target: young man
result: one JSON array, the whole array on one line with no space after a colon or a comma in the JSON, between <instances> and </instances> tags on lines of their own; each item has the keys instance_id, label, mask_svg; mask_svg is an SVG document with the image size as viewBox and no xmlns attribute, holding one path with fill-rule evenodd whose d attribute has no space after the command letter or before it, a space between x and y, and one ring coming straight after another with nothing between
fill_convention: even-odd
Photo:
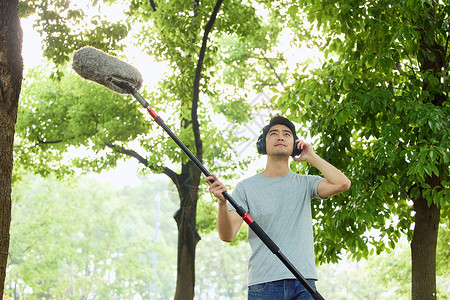
<instances>
[{"instance_id":1,"label":"young man","mask_svg":"<svg viewBox=\"0 0 450 300\"><path fill-rule=\"evenodd\" d=\"M315 265L311 209L311 198L318 198L325 199L349 189L351 182L343 173L320 157L314 152L311 145L297 138L294 124L284 117L278 116L271 119L269 124L263 128L263 132L258 143L258 153L267 154L267 161L264 171L240 182L233 191L232 197L238 204L244 208L278 246L285 255L314 289L317 278ZM248 238L252 251L249 261L248 272L248 299L313 299L310 294L287 268L263 243L253 232L249 229ZM222 193L228 190L218 179L213 183L208 182L213 178L209 177L204 180L210 185L209 190L219 201L217 224L219 236L223 241L230 242L234 239L243 221L232 206L228 204ZM293 161L300 162L305 161L315 167L322 173L323 177L297 174L291 171L289 167L289 160L292 154L301 151L300 155L293 157Z\"/></svg>"}]
</instances>

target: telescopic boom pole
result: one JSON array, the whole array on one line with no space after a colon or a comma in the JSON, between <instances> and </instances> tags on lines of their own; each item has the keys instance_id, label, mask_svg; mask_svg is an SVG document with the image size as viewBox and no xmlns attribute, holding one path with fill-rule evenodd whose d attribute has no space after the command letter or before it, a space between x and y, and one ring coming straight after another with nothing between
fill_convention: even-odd
<instances>
[{"instance_id":1,"label":"telescopic boom pole","mask_svg":"<svg viewBox=\"0 0 450 300\"><path fill-rule=\"evenodd\" d=\"M249 214L240 206L236 202L226 191L222 194L236 210L236 211L254 232L261 240L283 263L309 292L315 300L325 300L319 292L315 291L302 275L284 255L279 248L257 223L253 220ZM111 79L112 83L130 92L147 111L158 125L162 127L165 132L169 135L206 177L212 176L211 174L172 131L150 106L148 102L137 92L135 88L128 84L127 82ZM212 178L211 183L216 182Z\"/></svg>"}]
</instances>

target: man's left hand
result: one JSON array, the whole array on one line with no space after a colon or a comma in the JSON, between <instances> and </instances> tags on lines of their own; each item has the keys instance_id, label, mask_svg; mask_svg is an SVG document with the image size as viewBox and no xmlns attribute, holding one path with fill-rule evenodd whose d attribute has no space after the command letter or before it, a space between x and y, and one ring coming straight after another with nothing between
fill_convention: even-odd
<instances>
[{"instance_id":1,"label":"man's left hand","mask_svg":"<svg viewBox=\"0 0 450 300\"><path fill-rule=\"evenodd\" d=\"M294 161L298 162L309 161L307 160L315 154L315 153L312 147L312 145L303 140L298 139L298 140L295 141L298 142L298 147L302 150L300 155L292 158Z\"/></svg>"}]
</instances>

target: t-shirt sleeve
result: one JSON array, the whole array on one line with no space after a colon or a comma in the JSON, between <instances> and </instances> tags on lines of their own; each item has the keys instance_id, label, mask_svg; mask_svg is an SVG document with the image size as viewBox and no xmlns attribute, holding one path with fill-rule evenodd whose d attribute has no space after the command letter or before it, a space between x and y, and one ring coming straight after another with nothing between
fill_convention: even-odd
<instances>
[{"instance_id":1,"label":"t-shirt sleeve","mask_svg":"<svg viewBox=\"0 0 450 300\"><path fill-rule=\"evenodd\" d=\"M309 176L310 182L310 184L312 188L311 193L311 198L316 198L325 200L329 198L327 197L321 197L318 193L318 186L321 181L325 179L324 178L320 176L315 175L311 175Z\"/></svg>"},{"instance_id":2,"label":"t-shirt sleeve","mask_svg":"<svg viewBox=\"0 0 450 300\"><path fill-rule=\"evenodd\" d=\"M249 211L248 206L246 193L244 188L242 184L240 183L238 183L234 189L232 193L232 197L239 206L243 206L241 207L247 212ZM230 203L228 203L229 211L236 210Z\"/></svg>"}]
</instances>

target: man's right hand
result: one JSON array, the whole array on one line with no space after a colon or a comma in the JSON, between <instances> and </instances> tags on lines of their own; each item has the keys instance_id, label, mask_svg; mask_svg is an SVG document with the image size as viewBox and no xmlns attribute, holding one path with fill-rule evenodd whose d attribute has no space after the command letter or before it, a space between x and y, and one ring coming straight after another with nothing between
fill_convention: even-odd
<instances>
[{"instance_id":1,"label":"man's right hand","mask_svg":"<svg viewBox=\"0 0 450 300\"><path fill-rule=\"evenodd\" d=\"M223 241L227 242L231 242L234 238L239 230L240 227L243 222L243 220L235 210L230 211L228 207L227 202L223 194L227 189L223 183L219 181L215 175L210 176L205 179L209 186L209 190L219 201L218 211L217 218L217 227L219 236ZM216 180L212 183L210 181L212 180Z\"/></svg>"},{"instance_id":2,"label":"man's right hand","mask_svg":"<svg viewBox=\"0 0 450 300\"><path fill-rule=\"evenodd\" d=\"M207 182L209 186L209 190L220 202L225 203L226 201L225 196L224 198L223 193L227 191L227 189L223 183L219 181L218 181L217 177L213 174L212 176L209 176L205 178L205 182ZM211 180L215 179L213 180L216 180L212 183L211 184Z\"/></svg>"}]
</instances>

